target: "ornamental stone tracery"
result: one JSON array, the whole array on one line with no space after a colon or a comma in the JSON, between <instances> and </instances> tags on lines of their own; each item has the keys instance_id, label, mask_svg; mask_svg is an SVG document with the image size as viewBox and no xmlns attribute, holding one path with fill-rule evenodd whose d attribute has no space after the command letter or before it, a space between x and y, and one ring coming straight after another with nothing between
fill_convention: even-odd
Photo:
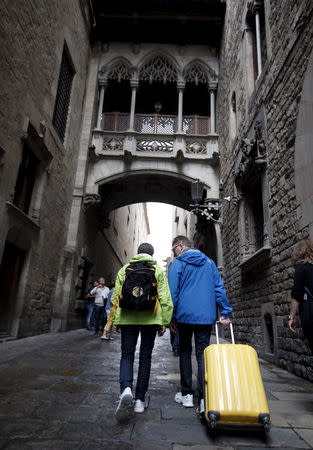
<instances>
[{"instance_id":1,"label":"ornamental stone tracery","mask_svg":"<svg viewBox=\"0 0 313 450\"><path fill-rule=\"evenodd\" d=\"M199 83L205 84L209 82L208 75L199 64L195 64L193 65L188 67L184 73L184 78L186 82L188 82L195 83L196 87Z\"/></svg>"},{"instance_id":2,"label":"ornamental stone tracery","mask_svg":"<svg viewBox=\"0 0 313 450\"><path fill-rule=\"evenodd\" d=\"M182 71L174 66L170 59L163 55L157 55L152 57L151 57L140 67L133 67L127 60L123 59L114 62L110 65L103 67L99 73L99 79L102 78L121 81L122 80L133 80L134 74L138 75L139 80L144 81L153 82L160 81L164 83L172 82L181 83L189 82L196 85L201 84L207 84L218 79L216 72L209 66L200 62L196 61L189 63Z\"/></svg>"},{"instance_id":3,"label":"ornamental stone tracery","mask_svg":"<svg viewBox=\"0 0 313 450\"><path fill-rule=\"evenodd\" d=\"M108 71L108 79L114 80L114 79L120 82L122 80L129 80L132 76L132 70L129 64L125 61L120 60L115 63L111 66L110 67Z\"/></svg>"},{"instance_id":4,"label":"ornamental stone tracery","mask_svg":"<svg viewBox=\"0 0 313 450\"><path fill-rule=\"evenodd\" d=\"M149 59L141 68L139 72L139 80L149 81L151 83L157 81L161 81L165 83L168 82L175 82L177 79L177 71L173 65L168 59L163 56L156 56Z\"/></svg>"}]
</instances>

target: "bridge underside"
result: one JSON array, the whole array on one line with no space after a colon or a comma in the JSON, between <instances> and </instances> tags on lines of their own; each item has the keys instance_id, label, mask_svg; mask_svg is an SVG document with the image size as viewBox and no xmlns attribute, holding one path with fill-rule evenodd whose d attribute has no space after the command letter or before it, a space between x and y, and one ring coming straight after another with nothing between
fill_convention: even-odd
<instances>
[{"instance_id":1,"label":"bridge underside","mask_svg":"<svg viewBox=\"0 0 313 450\"><path fill-rule=\"evenodd\" d=\"M100 198L101 204L100 208L105 211L109 212L114 209L134 203L151 202L155 202L168 203L181 208L188 210L192 201L191 197L190 182L180 178L176 178L164 175L151 174L140 175L136 174L123 177L123 178L102 184L99 189Z\"/></svg>"}]
</instances>

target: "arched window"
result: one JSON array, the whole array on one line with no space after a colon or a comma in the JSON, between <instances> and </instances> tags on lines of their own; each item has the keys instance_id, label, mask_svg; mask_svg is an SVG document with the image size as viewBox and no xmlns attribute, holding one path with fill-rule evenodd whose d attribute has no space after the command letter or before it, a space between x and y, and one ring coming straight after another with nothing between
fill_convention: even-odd
<instances>
[{"instance_id":1,"label":"arched window","mask_svg":"<svg viewBox=\"0 0 313 450\"><path fill-rule=\"evenodd\" d=\"M130 65L125 61L124 60L121 60L117 61L109 68L108 73L108 79L115 80L119 82L122 80L129 80L131 77L132 73Z\"/></svg>"},{"instance_id":2,"label":"arched window","mask_svg":"<svg viewBox=\"0 0 313 450\"><path fill-rule=\"evenodd\" d=\"M150 58L141 68L139 72L139 79L144 81L148 81L151 83L157 81L162 81L163 83L172 82L176 82L177 78L177 71L173 64L164 56L159 55Z\"/></svg>"}]
</instances>

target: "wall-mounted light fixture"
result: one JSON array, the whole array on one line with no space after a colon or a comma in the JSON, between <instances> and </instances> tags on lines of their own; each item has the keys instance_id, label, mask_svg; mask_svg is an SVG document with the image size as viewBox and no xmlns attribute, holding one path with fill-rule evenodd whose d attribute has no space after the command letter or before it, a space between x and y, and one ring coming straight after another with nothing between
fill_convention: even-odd
<instances>
[{"instance_id":1,"label":"wall-mounted light fixture","mask_svg":"<svg viewBox=\"0 0 313 450\"><path fill-rule=\"evenodd\" d=\"M155 113L159 114L162 108L162 103L160 101L156 101L154 104Z\"/></svg>"},{"instance_id":2,"label":"wall-mounted light fixture","mask_svg":"<svg viewBox=\"0 0 313 450\"><path fill-rule=\"evenodd\" d=\"M204 189L204 183L198 179L191 183L191 196L193 204L188 205L192 207L191 212L198 216L205 216L207 220L211 220L215 222L220 222L220 218L218 216L218 212L221 207L218 201L213 201L203 202L206 204L199 204L202 202Z\"/></svg>"},{"instance_id":3,"label":"wall-mounted light fixture","mask_svg":"<svg viewBox=\"0 0 313 450\"><path fill-rule=\"evenodd\" d=\"M220 224L222 220L219 216L219 212L222 207L219 201L210 200L210 201L203 200L204 187L204 183L198 179L191 183L191 192L192 204L188 205L193 208L189 211L198 216L205 216L207 220L211 220ZM236 204L240 198L239 193L234 196L227 196L222 199L230 203L232 200ZM203 202L205 204L200 204Z\"/></svg>"}]
</instances>

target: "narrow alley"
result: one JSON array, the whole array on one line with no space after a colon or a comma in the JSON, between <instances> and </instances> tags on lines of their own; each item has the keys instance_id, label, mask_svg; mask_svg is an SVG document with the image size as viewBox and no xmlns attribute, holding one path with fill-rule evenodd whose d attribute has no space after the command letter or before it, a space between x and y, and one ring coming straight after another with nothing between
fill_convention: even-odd
<instances>
[{"instance_id":1,"label":"narrow alley","mask_svg":"<svg viewBox=\"0 0 313 450\"><path fill-rule=\"evenodd\" d=\"M260 361L272 418L272 429L267 435L241 431L219 431L214 438L210 436L206 425L200 423L194 408L186 409L174 402L173 398L179 387L178 359L172 355L168 332L162 337L157 338L154 353L149 392L150 402L148 409L142 414L138 414L127 424L118 424L114 416L119 390L118 380L120 341L116 332L114 341L102 341L86 330L77 330L64 333L54 333L0 343L0 449L7 449L112 449L160 450L209 449L242 450L268 448L291 449L304 449L313 448L313 384L266 362Z\"/></svg>"}]
</instances>

